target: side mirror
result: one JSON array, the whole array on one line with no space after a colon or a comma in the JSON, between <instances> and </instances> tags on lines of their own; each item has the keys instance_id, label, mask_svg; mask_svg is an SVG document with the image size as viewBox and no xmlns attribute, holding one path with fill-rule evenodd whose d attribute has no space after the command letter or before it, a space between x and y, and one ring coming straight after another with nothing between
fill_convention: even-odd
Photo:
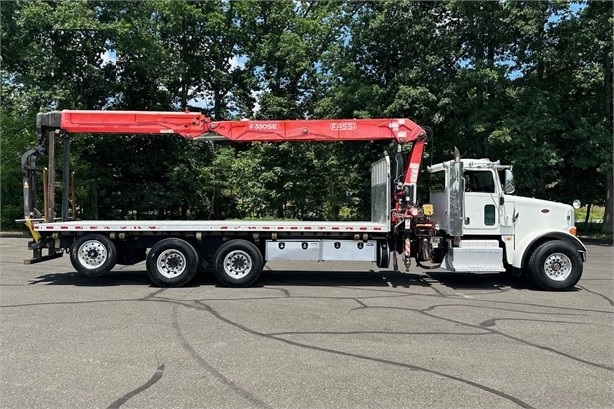
<instances>
[{"instance_id":1,"label":"side mirror","mask_svg":"<svg viewBox=\"0 0 614 409\"><path fill-rule=\"evenodd\" d=\"M513 176L511 169L505 169L504 194L513 194L515 191Z\"/></svg>"}]
</instances>

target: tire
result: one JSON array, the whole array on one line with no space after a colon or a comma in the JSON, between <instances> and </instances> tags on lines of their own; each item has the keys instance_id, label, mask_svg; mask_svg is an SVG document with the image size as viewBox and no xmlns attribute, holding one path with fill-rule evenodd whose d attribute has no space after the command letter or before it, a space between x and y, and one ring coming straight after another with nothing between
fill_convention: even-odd
<instances>
[{"instance_id":1,"label":"tire","mask_svg":"<svg viewBox=\"0 0 614 409\"><path fill-rule=\"evenodd\" d=\"M377 240L377 255L376 260L377 258L376 264L378 268L388 268L390 263L390 251L388 247L388 244L386 240Z\"/></svg>"},{"instance_id":2,"label":"tire","mask_svg":"<svg viewBox=\"0 0 614 409\"><path fill-rule=\"evenodd\" d=\"M246 287L254 283L261 275L264 263L262 255L258 248L253 244L245 240L236 239L228 242L219 247L214 256L213 262L215 275L220 283L225 286L234 287Z\"/></svg>"},{"instance_id":3,"label":"tire","mask_svg":"<svg viewBox=\"0 0 614 409\"><path fill-rule=\"evenodd\" d=\"M566 290L575 286L580 279L583 271L583 265L582 260L578 252L573 246L566 242L558 240L544 243L535 249L530 258L528 264L530 276L535 285L544 290Z\"/></svg>"},{"instance_id":4,"label":"tire","mask_svg":"<svg viewBox=\"0 0 614 409\"><path fill-rule=\"evenodd\" d=\"M116 264L117 253L116 248L112 241L106 236L99 234L87 234L74 241L70 249L70 260L72 265L76 271L82 274L90 276L99 276L108 273Z\"/></svg>"},{"instance_id":5,"label":"tire","mask_svg":"<svg viewBox=\"0 0 614 409\"><path fill-rule=\"evenodd\" d=\"M158 242L152 247L147 255L146 262L147 273L154 284L164 287L179 287L187 284L194 278L200 266L200 258L195 248L189 243L184 240L176 238L166 238Z\"/></svg>"}]
</instances>

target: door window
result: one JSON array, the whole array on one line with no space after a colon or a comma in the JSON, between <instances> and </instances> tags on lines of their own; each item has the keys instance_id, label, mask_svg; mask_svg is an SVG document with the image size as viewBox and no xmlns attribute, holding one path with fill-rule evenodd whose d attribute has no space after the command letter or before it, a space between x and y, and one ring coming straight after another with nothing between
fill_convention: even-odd
<instances>
[{"instance_id":1,"label":"door window","mask_svg":"<svg viewBox=\"0 0 614 409\"><path fill-rule=\"evenodd\" d=\"M487 226L491 226L495 225L496 221L496 210L494 205L492 204L486 204L484 208L484 224Z\"/></svg>"}]
</instances>

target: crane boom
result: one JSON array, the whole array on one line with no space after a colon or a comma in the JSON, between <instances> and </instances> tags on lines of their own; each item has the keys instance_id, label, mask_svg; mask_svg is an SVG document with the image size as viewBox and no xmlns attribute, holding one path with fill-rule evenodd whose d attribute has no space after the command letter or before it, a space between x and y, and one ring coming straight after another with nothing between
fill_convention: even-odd
<instances>
[{"instance_id":1,"label":"crane boom","mask_svg":"<svg viewBox=\"0 0 614 409\"><path fill-rule=\"evenodd\" d=\"M226 139L237 142L325 141L378 140L393 140L401 144L415 141L426 135L422 128L409 119L324 119L302 120L259 120L213 121L199 113L185 112L65 110L38 114L38 125L59 129L67 133L164 134L177 134L188 140L199 139Z\"/></svg>"}]
</instances>

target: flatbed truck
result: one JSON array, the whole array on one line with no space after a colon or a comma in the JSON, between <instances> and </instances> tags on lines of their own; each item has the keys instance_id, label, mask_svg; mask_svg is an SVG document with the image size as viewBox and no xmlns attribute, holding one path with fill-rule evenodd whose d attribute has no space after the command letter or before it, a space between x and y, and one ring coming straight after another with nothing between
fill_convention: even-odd
<instances>
[{"instance_id":1,"label":"flatbed truck","mask_svg":"<svg viewBox=\"0 0 614 409\"><path fill-rule=\"evenodd\" d=\"M575 220L572 206L537 199L514 196L512 168L486 159L461 159L457 152L453 160L428 167L432 178L440 180L440 185L430 193L429 204L418 204L417 185L428 132L411 120L401 118L256 121L213 121L199 113L184 112L112 111L87 111L66 110L37 114L38 144L23 155L24 221L32 236L29 246L34 255L24 263L37 263L68 254L72 265L78 272L92 276L106 274L117 264L129 265L144 261L150 278L157 286L181 286L189 283L206 262L211 263L217 279L224 286L250 286L258 279L266 262L276 260L301 261L369 261L381 268L398 268L398 257L409 272L412 258L420 268L441 268L455 272L497 272L528 275L538 287L548 290L565 290L573 287L581 277L587 249L575 235ZM122 134L165 134L178 135L189 141L277 142L308 142L380 140L397 142L397 153L392 161L387 155L371 165L371 220L354 222L207 220L73 220L69 207L69 150L70 138L79 133ZM63 145L62 205L61 216L56 216L54 199L56 186L55 163L57 142ZM43 212L39 211L36 189L40 172L35 160L44 154L49 158L48 170L43 179ZM405 156L400 147L409 143L409 152Z\"/></svg>"}]
</instances>

